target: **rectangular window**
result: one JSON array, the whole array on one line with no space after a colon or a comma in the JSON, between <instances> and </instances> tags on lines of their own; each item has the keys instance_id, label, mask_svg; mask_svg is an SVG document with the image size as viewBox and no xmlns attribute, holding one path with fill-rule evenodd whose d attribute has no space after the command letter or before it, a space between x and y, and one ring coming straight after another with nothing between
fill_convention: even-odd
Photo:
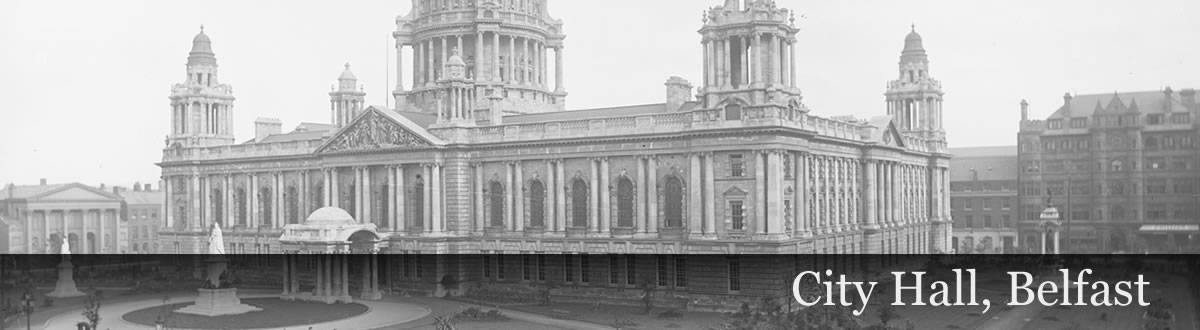
<instances>
[{"instance_id":1,"label":"rectangular window","mask_svg":"<svg viewBox=\"0 0 1200 330\"><path fill-rule=\"evenodd\" d=\"M1047 121L1049 129L1061 129L1064 122L1060 119L1052 119L1054 120L1049 120Z\"/></svg>"},{"instance_id":2,"label":"rectangular window","mask_svg":"<svg viewBox=\"0 0 1200 330\"><path fill-rule=\"evenodd\" d=\"M1146 116L1146 123L1149 125L1160 125L1164 123L1163 116L1162 114L1151 114Z\"/></svg>"},{"instance_id":3,"label":"rectangular window","mask_svg":"<svg viewBox=\"0 0 1200 330\"><path fill-rule=\"evenodd\" d=\"M546 281L546 266L547 264L546 259L546 255L542 254L537 254L537 277L538 281Z\"/></svg>"},{"instance_id":4,"label":"rectangular window","mask_svg":"<svg viewBox=\"0 0 1200 330\"><path fill-rule=\"evenodd\" d=\"M1174 185L1174 192L1178 194L1189 194L1194 192L1194 188L1192 183L1188 182L1176 182Z\"/></svg>"},{"instance_id":5,"label":"rectangular window","mask_svg":"<svg viewBox=\"0 0 1200 330\"><path fill-rule=\"evenodd\" d=\"M487 279L492 279L492 260L491 256L487 255L482 255L483 271L483 277Z\"/></svg>"},{"instance_id":6,"label":"rectangular window","mask_svg":"<svg viewBox=\"0 0 1200 330\"><path fill-rule=\"evenodd\" d=\"M1087 119L1085 118L1073 118L1070 120L1070 124L1071 128L1086 128L1087 124Z\"/></svg>"},{"instance_id":7,"label":"rectangular window","mask_svg":"<svg viewBox=\"0 0 1200 330\"><path fill-rule=\"evenodd\" d=\"M995 207L994 203L995 201L994 200L990 198L985 198L987 199L983 199L983 209L987 210L991 210Z\"/></svg>"},{"instance_id":8,"label":"rectangular window","mask_svg":"<svg viewBox=\"0 0 1200 330\"><path fill-rule=\"evenodd\" d=\"M522 254L522 280L527 281L531 281L533 278L533 268L532 255L528 254Z\"/></svg>"},{"instance_id":9,"label":"rectangular window","mask_svg":"<svg viewBox=\"0 0 1200 330\"><path fill-rule=\"evenodd\" d=\"M1071 220L1089 220L1090 212L1086 209L1082 208L1084 207L1080 206L1071 212Z\"/></svg>"},{"instance_id":10,"label":"rectangular window","mask_svg":"<svg viewBox=\"0 0 1200 330\"><path fill-rule=\"evenodd\" d=\"M503 254L496 254L497 266L497 280L505 280L505 262ZM497 251L498 253L501 251Z\"/></svg>"},{"instance_id":11,"label":"rectangular window","mask_svg":"<svg viewBox=\"0 0 1200 330\"><path fill-rule=\"evenodd\" d=\"M992 216L990 215L984 215L983 218L984 219L983 228L989 228L993 227Z\"/></svg>"},{"instance_id":12,"label":"rectangular window","mask_svg":"<svg viewBox=\"0 0 1200 330\"><path fill-rule=\"evenodd\" d=\"M570 283L574 281L574 272L573 261L574 255L565 255L563 259L564 277L564 282Z\"/></svg>"},{"instance_id":13,"label":"rectangular window","mask_svg":"<svg viewBox=\"0 0 1200 330\"><path fill-rule=\"evenodd\" d=\"M728 201L729 205L731 218L732 230L744 230L744 205L743 201Z\"/></svg>"},{"instance_id":14,"label":"rectangular window","mask_svg":"<svg viewBox=\"0 0 1200 330\"><path fill-rule=\"evenodd\" d=\"M738 257L734 256L730 256L728 262L728 277L729 283L728 283L730 291L740 291L740 263Z\"/></svg>"},{"instance_id":15,"label":"rectangular window","mask_svg":"<svg viewBox=\"0 0 1200 330\"><path fill-rule=\"evenodd\" d=\"M1166 205L1160 204L1150 204L1147 209L1147 218L1151 220L1163 220L1167 219L1167 214Z\"/></svg>"},{"instance_id":16,"label":"rectangular window","mask_svg":"<svg viewBox=\"0 0 1200 330\"><path fill-rule=\"evenodd\" d=\"M626 261L626 285L636 285L636 280L637 276L636 271L636 255L625 255Z\"/></svg>"},{"instance_id":17,"label":"rectangular window","mask_svg":"<svg viewBox=\"0 0 1200 330\"><path fill-rule=\"evenodd\" d=\"M1195 207L1194 204L1176 204L1173 208L1173 219L1179 220L1192 219L1194 215L1194 211Z\"/></svg>"},{"instance_id":18,"label":"rectangular window","mask_svg":"<svg viewBox=\"0 0 1200 330\"><path fill-rule=\"evenodd\" d=\"M1167 194L1167 182L1163 179L1155 179L1153 180L1149 180L1145 185L1147 195L1148 194Z\"/></svg>"},{"instance_id":19,"label":"rectangular window","mask_svg":"<svg viewBox=\"0 0 1200 330\"><path fill-rule=\"evenodd\" d=\"M614 285L620 283L619 276L620 273L618 257L615 255L609 255L609 283Z\"/></svg>"},{"instance_id":20,"label":"rectangular window","mask_svg":"<svg viewBox=\"0 0 1200 330\"><path fill-rule=\"evenodd\" d=\"M674 269L675 275L675 287L687 287L686 267L686 263L685 256L680 255L675 257Z\"/></svg>"},{"instance_id":21,"label":"rectangular window","mask_svg":"<svg viewBox=\"0 0 1200 330\"><path fill-rule=\"evenodd\" d=\"M730 154L729 157L730 172L730 176L735 177L741 177L745 176L745 166L744 159L742 154Z\"/></svg>"},{"instance_id":22,"label":"rectangular window","mask_svg":"<svg viewBox=\"0 0 1200 330\"><path fill-rule=\"evenodd\" d=\"M590 280L590 274L589 255L583 254L579 256L580 258L580 279L581 283L588 283Z\"/></svg>"},{"instance_id":23,"label":"rectangular window","mask_svg":"<svg viewBox=\"0 0 1200 330\"><path fill-rule=\"evenodd\" d=\"M657 285L660 287L665 287L669 286L669 282L673 276L669 271L669 261L668 256L663 255L659 255L657 258Z\"/></svg>"},{"instance_id":24,"label":"rectangular window","mask_svg":"<svg viewBox=\"0 0 1200 330\"><path fill-rule=\"evenodd\" d=\"M1171 119L1170 119L1172 124L1186 124L1190 123L1190 117L1188 113L1175 113L1171 115Z\"/></svg>"},{"instance_id":25,"label":"rectangular window","mask_svg":"<svg viewBox=\"0 0 1200 330\"><path fill-rule=\"evenodd\" d=\"M1002 222L1002 227L1005 228L1016 228L1013 225L1012 221L1011 216L1007 215L1003 215L1002 218L1003 224Z\"/></svg>"},{"instance_id":26,"label":"rectangular window","mask_svg":"<svg viewBox=\"0 0 1200 330\"><path fill-rule=\"evenodd\" d=\"M1011 209L1011 200L1007 198L1002 198L1001 201L1001 207L1003 210L1007 210Z\"/></svg>"}]
</instances>

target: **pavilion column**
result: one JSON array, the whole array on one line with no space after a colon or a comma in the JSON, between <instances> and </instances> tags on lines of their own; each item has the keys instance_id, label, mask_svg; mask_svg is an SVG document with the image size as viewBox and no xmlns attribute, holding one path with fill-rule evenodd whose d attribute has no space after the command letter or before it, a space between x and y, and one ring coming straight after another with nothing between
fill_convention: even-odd
<instances>
[{"instance_id":1,"label":"pavilion column","mask_svg":"<svg viewBox=\"0 0 1200 330\"><path fill-rule=\"evenodd\" d=\"M105 223L107 219L107 213L97 210L95 214L98 221L98 228L97 241L98 251L93 251L101 254L107 253L105 251L106 243L105 236L106 232L105 227ZM120 252L115 250L112 252Z\"/></svg>"},{"instance_id":2,"label":"pavilion column","mask_svg":"<svg viewBox=\"0 0 1200 330\"><path fill-rule=\"evenodd\" d=\"M704 186L701 177L701 162L699 153L693 153L688 156L690 165L688 175L689 173L688 187L687 191L690 198L688 205L687 220L687 225L689 233L694 236L702 235L703 200L702 199Z\"/></svg>"},{"instance_id":3,"label":"pavilion column","mask_svg":"<svg viewBox=\"0 0 1200 330\"><path fill-rule=\"evenodd\" d=\"M635 157L636 165L636 180L637 198L635 204L636 208L635 227L635 233L644 235L646 227L645 223L646 219L647 196L651 190L647 188L645 181L646 171L645 158L638 156L640 157Z\"/></svg>"},{"instance_id":4,"label":"pavilion column","mask_svg":"<svg viewBox=\"0 0 1200 330\"><path fill-rule=\"evenodd\" d=\"M394 168L395 174L395 185L393 191L396 193L391 197L395 204L395 216L393 220L395 231L407 231L408 225L406 218L407 214L406 209L408 197L407 195L408 191L404 169L404 165L398 165Z\"/></svg>"},{"instance_id":5,"label":"pavilion column","mask_svg":"<svg viewBox=\"0 0 1200 330\"><path fill-rule=\"evenodd\" d=\"M330 169L330 179L331 183L329 188L331 196L330 197L330 206L342 208L340 201L341 197L340 192L339 172L337 167Z\"/></svg>"},{"instance_id":6,"label":"pavilion column","mask_svg":"<svg viewBox=\"0 0 1200 330\"><path fill-rule=\"evenodd\" d=\"M611 204L610 202L611 192L609 176L609 161L607 157L600 158L600 196L600 219L599 217L601 232L604 233L609 233L611 225Z\"/></svg>"},{"instance_id":7,"label":"pavilion column","mask_svg":"<svg viewBox=\"0 0 1200 330\"><path fill-rule=\"evenodd\" d=\"M444 166L440 163L435 163L432 167L432 176L434 180L434 183L432 187L432 222L434 230L434 233L442 233L444 229L445 222L444 224L442 205L442 181L443 183L441 167Z\"/></svg>"},{"instance_id":8,"label":"pavilion column","mask_svg":"<svg viewBox=\"0 0 1200 330\"><path fill-rule=\"evenodd\" d=\"M366 254L361 257L360 260L362 268L362 280L360 288L360 298L365 299L370 299L370 295L373 290L372 282L373 276L371 276L371 259L372 255Z\"/></svg>"},{"instance_id":9,"label":"pavilion column","mask_svg":"<svg viewBox=\"0 0 1200 330\"><path fill-rule=\"evenodd\" d=\"M507 163L505 166L506 172L506 176L504 196L505 206L505 215L503 218L505 231L515 231L515 220L516 214L515 205L515 184L514 180L515 175L514 171L515 165L514 163Z\"/></svg>"},{"instance_id":10,"label":"pavilion column","mask_svg":"<svg viewBox=\"0 0 1200 330\"><path fill-rule=\"evenodd\" d=\"M703 180L704 184L703 191L704 194L703 198L704 220L703 231L704 235L717 235L716 218L715 207L717 203L715 196L716 189L715 184L714 155L711 151L703 155Z\"/></svg>"},{"instance_id":11,"label":"pavilion column","mask_svg":"<svg viewBox=\"0 0 1200 330\"><path fill-rule=\"evenodd\" d=\"M326 254L324 255L316 255L315 258L317 260L318 268L318 279L317 290L319 291L318 296L331 296L330 287L331 289L331 260L333 256L332 254Z\"/></svg>"},{"instance_id":12,"label":"pavilion column","mask_svg":"<svg viewBox=\"0 0 1200 330\"><path fill-rule=\"evenodd\" d=\"M653 155L649 155L646 160L647 162L647 168L646 168L648 180L647 187L647 197L648 203L647 218L647 231L651 234L657 234L659 226L658 219L658 200L657 169L657 163L656 159Z\"/></svg>"},{"instance_id":13,"label":"pavilion column","mask_svg":"<svg viewBox=\"0 0 1200 330\"><path fill-rule=\"evenodd\" d=\"M556 198L555 203L558 210L556 213L557 231L565 231L567 227L566 218L566 195L565 190L569 180L565 179L564 160L560 159L557 159L553 161L557 179L556 183L558 186L552 188L556 190L555 195Z\"/></svg>"},{"instance_id":14,"label":"pavilion column","mask_svg":"<svg viewBox=\"0 0 1200 330\"><path fill-rule=\"evenodd\" d=\"M479 81L482 81L483 76L482 73L484 54L483 50L484 48L484 31L478 31L475 36L474 61L474 67L471 73L472 79Z\"/></svg>"},{"instance_id":15,"label":"pavilion column","mask_svg":"<svg viewBox=\"0 0 1200 330\"><path fill-rule=\"evenodd\" d=\"M432 177L432 164L422 164L423 172L423 176L425 180L422 203L422 230L427 233L432 231L432 188L435 183Z\"/></svg>"},{"instance_id":16,"label":"pavilion column","mask_svg":"<svg viewBox=\"0 0 1200 330\"><path fill-rule=\"evenodd\" d=\"M791 83L790 87L795 87L798 85L796 79L796 57L795 40L789 40L788 47L788 64L788 68L789 80Z\"/></svg>"},{"instance_id":17,"label":"pavilion column","mask_svg":"<svg viewBox=\"0 0 1200 330\"><path fill-rule=\"evenodd\" d=\"M500 55L501 51L500 42L500 36L499 32L492 32L493 41L492 58L492 81L496 82L500 82Z\"/></svg>"},{"instance_id":18,"label":"pavilion column","mask_svg":"<svg viewBox=\"0 0 1200 330\"><path fill-rule=\"evenodd\" d=\"M766 230L767 234L784 234L784 220L782 200L783 200L783 185L784 181L782 167L782 151L778 150L772 150L767 155L767 175L766 179L767 197L766 203L768 216L766 226Z\"/></svg>"},{"instance_id":19,"label":"pavilion column","mask_svg":"<svg viewBox=\"0 0 1200 330\"><path fill-rule=\"evenodd\" d=\"M730 43L728 39L721 39L722 47L720 57L721 58L720 62L721 68L719 73L725 89L732 89L732 70L729 69L732 66L730 53L731 47Z\"/></svg>"},{"instance_id":20,"label":"pavilion column","mask_svg":"<svg viewBox=\"0 0 1200 330\"><path fill-rule=\"evenodd\" d=\"M364 223L365 214L364 210L363 177L363 171L362 167L353 167L354 175L354 180L353 178L354 189L352 193L354 194L354 210L353 214L359 224Z\"/></svg>"},{"instance_id":21,"label":"pavilion column","mask_svg":"<svg viewBox=\"0 0 1200 330\"><path fill-rule=\"evenodd\" d=\"M865 217L866 225L872 228L876 225L877 219L876 200L874 191L876 190L876 161L872 160L867 160L865 163L866 169L865 173L866 177L864 181L863 190L866 194L863 206L863 210L865 211Z\"/></svg>"},{"instance_id":22,"label":"pavilion column","mask_svg":"<svg viewBox=\"0 0 1200 330\"><path fill-rule=\"evenodd\" d=\"M369 224L376 223L375 216L372 211L373 209L373 188L371 180L371 169L368 165L361 168L362 174L361 186L360 190L362 193L362 212L360 216L360 223L365 224Z\"/></svg>"},{"instance_id":23,"label":"pavilion column","mask_svg":"<svg viewBox=\"0 0 1200 330\"><path fill-rule=\"evenodd\" d=\"M390 165L384 167L386 171L386 177L388 189L386 195L388 200L380 201L387 204L387 212L384 224L387 227L392 231L396 231L396 211L397 181L397 177L396 173L398 165Z\"/></svg>"},{"instance_id":24,"label":"pavilion column","mask_svg":"<svg viewBox=\"0 0 1200 330\"><path fill-rule=\"evenodd\" d=\"M711 57L711 45L709 40L706 38L701 41L703 52L703 78L704 88L708 88L712 86Z\"/></svg>"},{"instance_id":25,"label":"pavilion column","mask_svg":"<svg viewBox=\"0 0 1200 330\"><path fill-rule=\"evenodd\" d=\"M780 63L781 59L780 54L780 39L779 35L773 34L769 34L771 41L771 48L769 52L770 54L771 62L770 76L772 85L777 85L781 83L781 76L783 72L780 68Z\"/></svg>"},{"instance_id":26,"label":"pavilion column","mask_svg":"<svg viewBox=\"0 0 1200 330\"><path fill-rule=\"evenodd\" d=\"M560 179L556 174L554 161L548 160L546 163L546 179L544 204L546 210L544 216L545 221L544 225L548 232L557 232L559 228L557 221L558 217L557 214L562 211L557 208L557 198L558 192L556 188L559 184Z\"/></svg>"},{"instance_id":27,"label":"pavilion column","mask_svg":"<svg viewBox=\"0 0 1200 330\"><path fill-rule=\"evenodd\" d=\"M414 54L413 63L413 83L412 85L415 90L422 86L424 73L423 65L424 61L424 43L417 43L412 45Z\"/></svg>"},{"instance_id":28,"label":"pavilion column","mask_svg":"<svg viewBox=\"0 0 1200 330\"><path fill-rule=\"evenodd\" d=\"M403 48L403 43L397 42L396 47L396 77L397 81L396 90L398 92L404 92L403 75L403 56L402 52Z\"/></svg>"},{"instance_id":29,"label":"pavilion column","mask_svg":"<svg viewBox=\"0 0 1200 330\"><path fill-rule=\"evenodd\" d=\"M513 204L515 205L513 215L514 230L521 233L526 226L525 221L524 191L523 167L521 161L513 162L513 166L515 178L515 184L513 187L514 197Z\"/></svg>"},{"instance_id":30,"label":"pavilion column","mask_svg":"<svg viewBox=\"0 0 1200 330\"><path fill-rule=\"evenodd\" d=\"M282 264L283 282L283 288L281 294L281 296L285 298L290 296L291 283L291 279L292 275L289 260L290 255L284 255Z\"/></svg>"},{"instance_id":31,"label":"pavilion column","mask_svg":"<svg viewBox=\"0 0 1200 330\"><path fill-rule=\"evenodd\" d=\"M519 62L520 78L518 82L525 85L530 85L530 78L529 71L526 70L526 66L530 63L529 48L529 38L521 38L521 50L522 54L521 59Z\"/></svg>"},{"instance_id":32,"label":"pavilion column","mask_svg":"<svg viewBox=\"0 0 1200 330\"><path fill-rule=\"evenodd\" d=\"M753 54L757 54L759 50L755 43L758 39L758 35L753 35L755 36L738 38L739 43L738 52L742 55L740 61L740 73L738 83L739 87L750 85L758 79L758 75L753 72L758 66L751 57L756 58Z\"/></svg>"},{"instance_id":33,"label":"pavilion column","mask_svg":"<svg viewBox=\"0 0 1200 330\"><path fill-rule=\"evenodd\" d=\"M508 58L507 58L506 62L508 65L506 72L506 83L511 84L517 83L516 74L517 70L516 66L517 62L516 57L516 36L509 36Z\"/></svg>"},{"instance_id":34,"label":"pavilion column","mask_svg":"<svg viewBox=\"0 0 1200 330\"><path fill-rule=\"evenodd\" d=\"M332 178L330 169L322 169L322 182L323 186L322 193L322 207L332 207L333 203L331 202L332 190L332 183L331 185Z\"/></svg>"},{"instance_id":35,"label":"pavilion column","mask_svg":"<svg viewBox=\"0 0 1200 330\"><path fill-rule=\"evenodd\" d=\"M590 169L589 186L590 190L589 199L589 213L590 211L589 223L587 232L599 232L599 220L600 214L599 210L598 195L600 194L599 169L598 159L593 158L589 159Z\"/></svg>"},{"instance_id":36,"label":"pavilion column","mask_svg":"<svg viewBox=\"0 0 1200 330\"><path fill-rule=\"evenodd\" d=\"M473 163L475 184L474 189L474 198L475 203L474 207L475 221L474 231L483 231L487 226L485 216L485 191L484 193L485 186L483 170L484 167L482 163Z\"/></svg>"},{"instance_id":37,"label":"pavilion column","mask_svg":"<svg viewBox=\"0 0 1200 330\"><path fill-rule=\"evenodd\" d=\"M775 56L782 59L782 67L780 72L783 82L783 86L790 88L792 85L790 73L791 71L790 67L792 63L787 59L790 59L790 43L786 40L782 40L779 48L780 54Z\"/></svg>"},{"instance_id":38,"label":"pavilion column","mask_svg":"<svg viewBox=\"0 0 1200 330\"><path fill-rule=\"evenodd\" d=\"M426 53L425 81L426 86L432 86L436 79L434 75L435 73L434 56L434 43L433 39L429 39L431 40L427 40Z\"/></svg>"}]
</instances>

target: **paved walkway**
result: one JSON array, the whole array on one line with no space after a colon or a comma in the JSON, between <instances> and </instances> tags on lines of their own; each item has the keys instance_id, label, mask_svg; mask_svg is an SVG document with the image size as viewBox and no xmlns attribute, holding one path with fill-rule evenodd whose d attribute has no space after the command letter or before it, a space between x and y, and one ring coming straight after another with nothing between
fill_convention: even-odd
<instances>
[{"instance_id":1,"label":"paved walkway","mask_svg":"<svg viewBox=\"0 0 1200 330\"><path fill-rule=\"evenodd\" d=\"M412 304L389 301L356 300L355 302L369 307L367 312L350 318L322 323L291 327L291 329L333 330L342 329L377 329L405 323L422 318L431 313L429 308ZM135 330L154 329L154 327L136 324L125 321L122 316L127 313L138 310L162 305L164 301L157 299L145 299L143 300L106 305L101 308L102 328L109 329L126 329ZM74 329L76 324L84 320L81 314L82 309L75 309L50 318L41 329ZM167 304L194 301L194 296L184 296L178 295L169 297ZM240 299L279 297L278 293L272 294L256 293L258 294L239 294ZM287 330L287 328L268 328L263 330Z\"/></svg>"},{"instance_id":2,"label":"paved walkway","mask_svg":"<svg viewBox=\"0 0 1200 330\"><path fill-rule=\"evenodd\" d=\"M444 299L425 297L406 297L392 296L384 298L384 301L393 301L416 304L428 307L432 310L431 314L423 318L402 324L396 327L389 327L385 329L407 329L432 324L434 316L445 316L452 315L471 307L481 307L481 305ZM500 308L502 313L512 319L566 329L595 330L611 330L615 328L609 326L579 321L554 318L544 315ZM488 305L482 305L482 309L486 310L495 308Z\"/></svg>"}]
</instances>

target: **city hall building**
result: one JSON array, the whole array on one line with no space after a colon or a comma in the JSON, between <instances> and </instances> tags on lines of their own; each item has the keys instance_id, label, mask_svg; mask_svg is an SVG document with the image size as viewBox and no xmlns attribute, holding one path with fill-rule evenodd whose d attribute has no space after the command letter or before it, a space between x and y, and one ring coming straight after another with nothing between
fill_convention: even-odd
<instances>
[{"instance_id":1,"label":"city hall building","mask_svg":"<svg viewBox=\"0 0 1200 330\"><path fill-rule=\"evenodd\" d=\"M934 253L950 251L948 150L942 123L940 82L931 77L921 38L914 30L905 38L897 79L888 83L881 115L867 120L821 116L804 105L797 82L795 15L769 1L731 1L707 10L700 30L704 73L698 88L678 76L666 79L664 103L566 111L563 22L549 17L545 1L414 1L412 12L396 18L397 76L411 68L414 80L394 86L395 109L367 105L348 64L330 95L330 124L302 123L286 134L279 119L258 118L254 139L235 141L231 126L234 99L230 85L220 82L211 40L202 32L194 38L185 80L171 89L172 127L161 163L167 198L164 227L158 234L160 253L204 253L210 226L221 225L229 253L319 253L341 251L436 255L435 264L415 265L417 277L433 284L448 273L465 280L539 281L517 273L529 269L532 258L489 258L478 254L590 254L554 259L542 275L570 283L591 283L603 287L634 284L629 274L690 274L690 285L658 280L662 287L690 288L689 293L777 295L779 286L755 280L791 281L779 264L800 265L789 256L711 262L717 258L598 256L594 254L765 254ZM411 269L401 263L381 266L384 279L409 278ZM350 219L307 218L325 206L344 210ZM403 47L412 47L412 62L401 57Z\"/></svg>"}]
</instances>

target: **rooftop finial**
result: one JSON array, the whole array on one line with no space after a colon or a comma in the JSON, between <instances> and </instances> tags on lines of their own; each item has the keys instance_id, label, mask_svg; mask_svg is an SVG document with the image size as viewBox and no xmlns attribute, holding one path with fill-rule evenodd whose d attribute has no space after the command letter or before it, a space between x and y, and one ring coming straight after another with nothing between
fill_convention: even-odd
<instances>
[{"instance_id":1,"label":"rooftop finial","mask_svg":"<svg viewBox=\"0 0 1200 330\"><path fill-rule=\"evenodd\" d=\"M912 32L915 32L915 23L912 23L911 26Z\"/></svg>"},{"instance_id":2,"label":"rooftop finial","mask_svg":"<svg viewBox=\"0 0 1200 330\"><path fill-rule=\"evenodd\" d=\"M344 65L346 70L349 70L350 66L350 65L348 62Z\"/></svg>"},{"instance_id":3,"label":"rooftop finial","mask_svg":"<svg viewBox=\"0 0 1200 330\"><path fill-rule=\"evenodd\" d=\"M204 25L200 25L200 31L203 32L204 30Z\"/></svg>"}]
</instances>

